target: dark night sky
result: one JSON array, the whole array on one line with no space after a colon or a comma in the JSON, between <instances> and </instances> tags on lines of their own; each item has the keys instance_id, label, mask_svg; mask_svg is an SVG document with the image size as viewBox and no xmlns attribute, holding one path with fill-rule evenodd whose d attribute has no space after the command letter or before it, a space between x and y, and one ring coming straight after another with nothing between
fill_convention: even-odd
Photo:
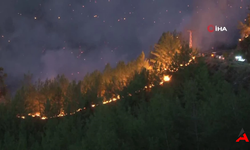
<instances>
[{"instance_id":1,"label":"dark night sky","mask_svg":"<svg viewBox=\"0 0 250 150\"><path fill-rule=\"evenodd\" d=\"M157 42L162 32L175 30L182 31L189 29L194 30L194 44L204 50L210 49L217 41L226 44L231 44L236 42L239 35L236 27L239 21L243 21L246 16L247 10L247 5L250 4L250 0L148 0L2 0L0 3L0 66L4 67L9 76L8 82L11 84L22 77L23 74L29 71L34 74L36 78L50 78L59 73L63 73L70 78L82 79L86 72L90 72L96 69L103 69L104 65L109 62L114 66L119 60L128 61L138 56L143 51L148 55L150 46ZM209 33L206 28L210 24L227 27L228 32L223 32Z\"/></svg>"}]
</instances>

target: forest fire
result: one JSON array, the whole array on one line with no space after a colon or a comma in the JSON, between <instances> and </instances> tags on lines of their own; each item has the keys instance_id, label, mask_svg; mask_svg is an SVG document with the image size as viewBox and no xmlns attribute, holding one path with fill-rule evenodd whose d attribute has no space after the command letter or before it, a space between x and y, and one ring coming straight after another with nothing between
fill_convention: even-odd
<instances>
[{"instance_id":1,"label":"forest fire","mask_svg":"<svg viewBox=\"0 0 250 150\"><path fill-rule=\"evenodd\" d=\"M45 120L51 118L63 117L67 115L73 115L77 112L79 112L86 109L86 107L82 108L80 108L76 110L76 111L69 114L63 112L65 111L63 109L58 115L51 117L42 116L40 113L41 112L37 112L33 114L31 113L28 114L28 116L30 116L34 118L37 117L41 119L41 120ZM110 99L102 102L103 105L111 103L121 99L121 97L122 96L118 95L117 96ZM164 82L168 82L170 81L172 76L168 75L163 75L162 81L158 84L163 86ZM191 61L195 59L194 55L189 61L189 62L183 65L184 64L180 64L180 66L188 66L191 62ZM145 89L154 87L154 84L150 84L152 85L146 86L143 88ZM24 119L27 117L23 116L17 115L18 118ZM97 104L92 104L91 107L93 108L95 107L99 105ZM178 68L174 70L169 70L170 72L174 72L178 71ZM138 91L135 91L135 93L138 93ZM129 96L132 96L132 94L129 94Z\"/></svg>"}]
</instances>

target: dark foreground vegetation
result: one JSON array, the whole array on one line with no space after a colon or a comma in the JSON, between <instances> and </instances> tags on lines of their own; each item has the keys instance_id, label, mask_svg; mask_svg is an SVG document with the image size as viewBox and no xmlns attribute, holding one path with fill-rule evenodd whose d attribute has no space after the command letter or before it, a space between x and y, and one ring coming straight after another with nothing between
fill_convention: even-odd
<instances>
[{"instance_id":1,"label":"dark foreground vegetation","mask_svg":"<svg viewBox=\"0 0 250 150\"><path fill-rule=\"evenodd\" d=\"M229 67L222 69L218 66L211 66L207 65L204 57L196 58L193 62L188 61L197 53L183 42L180 34L167 32L163 34L151 53L149 62L145 59L144 52L134 61L127 64L120 62L116 68L112 68L108 64L103 72L96 71L87 75L81 82L69 81L65 76L59 76L54 79L32 83L32 75L25 75L23 87L17 91L14 97L10 98L3 81L5 77L1 69L0 76L1 97L5 101L0 107L0 150L7 150L131 150L161 150L187 150L208 150L249 149L250 145L243 141L236 143L239 133L243 127L250 139L250 101L249 80L243 72L234 67ZM26 115L32 113L38 113L42 116L50 117L63 112L67 114L85 106L86 110L62 117L43 120ZM121 96L120 100L105 105L101 102L117 96ZM163 84L159 84L165 74L172 77L170 81ZM25 119L17 118L17 114L24 115ZM91 104L100 104L93 108ZM233 78L238 75L243 78ZM156 85L149 88L152 84Z\"/></svg>"},{"instance_id":2,"label":"dark foreground vegetation","mask_svg":"<svg viewBox=\"0 0 250 150\"><path fill-rule=\"evenodd\" d=\"M237 143L235 142L242 127L248 133L250 130L249 112L250 102L249 90L238 87L237 91L232 84L224 80L219 72L213 73L209 72L207 65L201 61L190 65L174 73L170 82L166 83L162 86L155 86L149 91L142 91L132 96L125 96L122 100L105 105L100 105L94 109L94 113L89 109L70 116L45 120L31 118L21 119L17 118L11 106L2 106L0 115L1 115L0 129L1 139L1 149L5 150L48 149L54 150L69 149L105 149L109 150L126 149L193 149L241 149L248 148L248 143L241 142ZM141 89L147 82L147 71L143 71L139 74L136 74L127 87L119 93L131 93L136 89Z\"/></svg>"}]
</instances>

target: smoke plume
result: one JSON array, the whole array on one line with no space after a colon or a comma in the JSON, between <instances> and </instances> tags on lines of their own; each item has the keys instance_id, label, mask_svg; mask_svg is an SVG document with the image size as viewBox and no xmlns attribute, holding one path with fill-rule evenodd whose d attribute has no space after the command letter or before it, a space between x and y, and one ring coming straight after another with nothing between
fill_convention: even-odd
<instances>
[{"instance_id":1,"label":"smoke plume","mask_svg":"<svg viewBox=\"0 0 250 150\"><path fill-rule=\"evenodd\" d=\"M163 32L177 30L182 31L187 34L186 29L193 29L194 45L204 50L211 48L218 42L227 44L236 43L238 32L237 27L238 21L242 21L246 15L247 11L246 7L250 0L234 0L230 1L224 0L219 0L218 3L214 0L207 1L195 0L138 0L140 1L130 0L126 1L120 0L63 0L59 3L55 0L26 0L22 1L4 0L0 2L0 66L4 68L8 76L7 82L10 87L18 87L16 84L23 78L23 74L29 72L33 74L35 79L39 78L43 79L55 77L58 74L64 74L71 79L82 79L86 73L97 69L102 70L107 62L114 66L120 59L126 62L135 58L143 51L148 55L151 46L157 42ZM228 32L208 33L207 27L210 24L227 27Z\"/></svg>"}]
</instances>

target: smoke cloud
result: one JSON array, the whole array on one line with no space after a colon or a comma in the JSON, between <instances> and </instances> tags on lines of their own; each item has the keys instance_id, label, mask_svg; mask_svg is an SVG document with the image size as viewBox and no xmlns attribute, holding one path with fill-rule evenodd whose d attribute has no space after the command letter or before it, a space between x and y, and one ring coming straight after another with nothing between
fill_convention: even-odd
<instances>
[{"instance_id":1,"label":"smoke cloud","mask_svg":"<svg viewBox=\"0 0 250 150\"><path fill-rule=\"evenodd\" d=\"M216 45L216 42L227 44L235 43L239 32L236 27L239 21L243 21L247 12L246 5L250 4L250 0L219 0L218 3L214 0L207 1L195 0L185 0L184 2L180 0L116 0L63 0L59 3L55 0L26 0L20 1L4 0L0 2L0 64L5 70L8 75L7 84L11 87L17 87L16 85L28 71L33 74L35 79L39 78L43 79L55 77L58 74L64 74L71 79L82 79L86 73L97 69L101 71L108 62L114 67L120 59L126 62L135 58L143 51L148 55L150 46L155 44L163 32L177 30L182 31L188 35L186 30L192 28L194 45L204 50L208 49ZM206 27L210 24L221 26L226 26L228 32L223 32L209 33Z\"/></svg>"},{"instance_id":2,"label":"smoke cloud","mask_svg":"<svg viewBox=\"0 0 250 150\"><path fill-rule=\"evenodd\" d=\"M237 1L233 0L220 0L200 1L196 0L198 1L194 1L193 7L193 11L189 17L189 14L186 18L185 29L189 29L193 30L193 45L205 51L210 49L221 45L230 46L237 44L237 40L240 36L239 31L237 27L240 21L244 21L246 17L248 12L248 7L245 7L250 4L248 0L241 0ZM211 32L213 33L208 32L207 27L211 25L222 27L226 27L227 32Z\"/></svg>"}]
</instances>

